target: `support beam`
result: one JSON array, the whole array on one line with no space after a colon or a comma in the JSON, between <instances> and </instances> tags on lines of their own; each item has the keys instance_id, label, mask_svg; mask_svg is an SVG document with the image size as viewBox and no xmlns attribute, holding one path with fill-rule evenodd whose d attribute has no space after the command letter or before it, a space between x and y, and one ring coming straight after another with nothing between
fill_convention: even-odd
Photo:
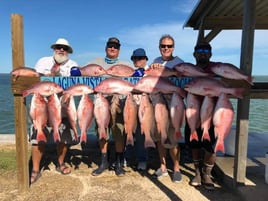
<instances>
[{"instance_id":1,"label":"support beam","mask_svg":"<svg viewBox=\"0 0 268 201\"><path fill-rule=\"evenodd\" d=\"M238 100L237 113L237 122L235 155L234 166L234 185L236 186L240 184L244 184L245 182L247 162L248 133L248 128L249 120L248 122L249 114L250 98L248 94L242 100ZM256 1L254 0L243 0L244 6L243 25L241 46L241 50L240 67L247 75L251 75L252 69L253 48L254 42L255 19L255 15ZM250 90L249 86L246 90Z\"/></svg>"},{"instance_id":2,"label":"support beam","mask_svg":"<svg viewBox=\"0 0 268 201\"><path fill-rule=\"evenodd\" d=\"M20 95L14 97L14 112L15 122L16 144L16 152L17 170L18 188L20 192L24 192L24 191L28 190L29 186L28 150L26 119L26 108L25 99ZM17 14L11 14L12 40L12 54L13 70L21 66L25 66L24 63L24 46L23 23L23 17Z\"/></svg>"}]
</instances>

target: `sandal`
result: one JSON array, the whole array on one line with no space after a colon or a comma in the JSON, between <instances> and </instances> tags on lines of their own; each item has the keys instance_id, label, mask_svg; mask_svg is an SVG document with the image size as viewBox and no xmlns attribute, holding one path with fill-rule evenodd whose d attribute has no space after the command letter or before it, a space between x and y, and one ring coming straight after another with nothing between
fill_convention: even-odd
<instances>
[{"instance_id":1,"label":"sandal","mask_svg":"<svg viewBox=\"0 0 268 201\"><path fill-rule=\"evenodd\" d=\"M32 170L30 180L30 184L32 184L36 182L41 176L41 175L40 171L36 171Z\"/></svg>"},{"instance_id":2,"label":"sandal","mask_svg":"<svg viewBox=\"0 0 268 201\"><path fill-rule=\"evenodd\" d=\"M58 165L56 169L57 171L64 175L70 174L71 172L70 168L65 165L67 164L63 163L59 165ZM69 171L65 172L65 170L66 170L69 169Z\"/></svg>"}]
</instances>

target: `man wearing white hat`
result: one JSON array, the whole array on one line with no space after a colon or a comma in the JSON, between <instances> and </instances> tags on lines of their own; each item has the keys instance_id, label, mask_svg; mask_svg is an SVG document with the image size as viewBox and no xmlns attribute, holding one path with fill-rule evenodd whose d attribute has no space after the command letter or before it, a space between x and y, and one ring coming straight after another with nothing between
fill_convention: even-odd
<instances>
[{"instance_id":1,"label":"man wearing white hat","mask_svg":"<svg viewBox=\"0 0 268 201\"><path fill-rule=\"evenodd\" d=\"M72 48L67 40L60 37L55 43L50 46L53 50L53 56L46 57L42 57L42 58L38 60L35 67L36 71L42 75L51 76L70 76L70 71L73 66L79 66L76 62L68 58L68 54L73 52ZM74 139L69 121L67 117L62 116L62 119L60 129L61 141L57 145L57 154L58 152L57 161L57 171L64 175L71 173L71 169L65 165L64 160L67 152L70 145L78 143L74 141ZM32 168L30 180L30 184L34 183L40 178L41 174L40 169L41 169L40 164L43 154L44 155L46 144L38 144L36 139L37 135L36 129L31 125L30 134L30 139L32 146ZM48 142L50 141L49 138L51 136L49 129L45 126L45 133L47 134Z\"/></svg>"},{"instance_id":2,"label":"man wearing white hat","mask_svg":"<svg viewBox=\"0 0 268 201\"><path fill-rule=\"evenodd\" d=\"M37 72L44 75L61 76L70 76L70 71L72 67L77 66L78 66L76 62L70 59L69 58L69 54L73 53L73 50L71 46L67 40L63 38L59 38L55 43L51 45L51 47L54 51L53 52L53 56L46 57L40 58L36 64L35 68Z\"/></svg>"}]
</instances>

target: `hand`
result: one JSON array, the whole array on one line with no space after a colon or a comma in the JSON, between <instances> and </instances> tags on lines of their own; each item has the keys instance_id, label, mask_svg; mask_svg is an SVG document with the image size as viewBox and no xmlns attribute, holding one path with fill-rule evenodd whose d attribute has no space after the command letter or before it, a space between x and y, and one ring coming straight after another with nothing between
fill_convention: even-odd
<instances>
[{"instance_id":1,"label":"hand","mask_svg":"<svg viewBox=\"0 0 268 201\"><path fill-rule=\"evenodd\" d=\"M161 64L159 63L158 63L154 63L150 65L150 68L157 69L161 69L165 67Z\"/></svg>"}]
</instances>

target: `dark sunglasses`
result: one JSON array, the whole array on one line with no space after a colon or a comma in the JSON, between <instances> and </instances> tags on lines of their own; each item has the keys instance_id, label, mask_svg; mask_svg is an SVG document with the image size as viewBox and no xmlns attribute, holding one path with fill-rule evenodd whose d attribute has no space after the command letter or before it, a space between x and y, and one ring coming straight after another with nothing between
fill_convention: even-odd
<instances>
[{"instance_id":1,"label":"dark sunglasses","mask_svg":"<svg viewBox=\"0 0 268 201\"><path fill-rule=\"evenodd\" d=\"M175 45L170 45L160 44L161 49L162 48L167 48L165 47L169 48L173 48L174 46Z\"/></svg>"},{"instance_id":2,"label":"dark sunglasses","mask_svg":"<svg viewBox=\"0 0 268 201\"><path fill-rule=\"evenodd\" d=\"M69 49L69 47L67 46L61 45L57 45L56 44L55 49L61 50L59 49L63 49L64 51L68 51Z\"/></svg>"},{"instance_id":3,"label":"dark sunglasses","mask_svg":"<svg viewBox=\"0 0 268 201\"><path fill-rule=\"evenodd\" d=\"M208 53L212 52L208 49L200 48L201 49L196 49L195 52L198 53Z\"/></svg>"},{"instance_id":4,"label":"dark sunglasses","mask_svg":"<svg viewBox=\"0 0 268 201\"><path fill-rule=\"evenodd\" d=\"M120 46L118 44L112 43L108 43L106 47L109 48L120 49Z\"/></svg>"},{"instance_id":5,"label":"dark sunglasses","mask_svg":"<svg viewBox=\"0 0 268 201\"><path fill-rule=\"evenodd\" d=\"M147 58L143 56L135 56L131 58L133 58L133 60L142 60Z\"/></svg>"}]
</instances>

